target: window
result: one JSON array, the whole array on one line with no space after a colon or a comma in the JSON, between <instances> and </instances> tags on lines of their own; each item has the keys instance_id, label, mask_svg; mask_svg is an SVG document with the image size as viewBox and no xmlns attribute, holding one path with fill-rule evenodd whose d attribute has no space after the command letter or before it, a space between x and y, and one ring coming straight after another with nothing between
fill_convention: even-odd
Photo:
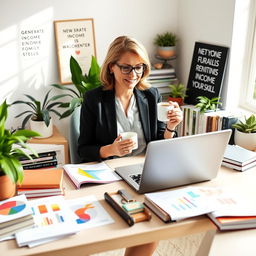
<instances>
[{"instance_id":1,"label":"window","mask_svg":"<svg viewBox=\"0 0 256 256\"><path fill-rule=\"evenodd\" d=\"M256 11L255 4L254 3L254 8L250 8L250 12L249 13L250 17L248 19L249 24L247 32L247 38L245 56L244 60L245 59L247 63L244 63L245 68L244 69L242 80L244 83L244 88L242 88L241 93L241 98L240 100L241 106L253 112L256 112L256 14L255 9Z\"/></svg>"}]
</instances>

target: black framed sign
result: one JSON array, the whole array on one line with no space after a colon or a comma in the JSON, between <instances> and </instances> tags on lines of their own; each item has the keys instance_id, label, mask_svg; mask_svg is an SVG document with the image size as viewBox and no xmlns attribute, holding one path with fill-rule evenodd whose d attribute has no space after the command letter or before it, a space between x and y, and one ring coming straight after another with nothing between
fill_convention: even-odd
<instances>
[{"instance_id":1,"label":"black framed sign","mask_svg":"<svg viewBox=\"0 0 256 256\"><path fill-rule=\"evenodd\" d=\"M188 80L187 89L187 95L188 95L185 99L185 103L195 105L197 102L196 98L199 96L205 96L209 98L219 97L225 72L226 65L228 52L229 48L221 46L208 44L199 42L196 42L195 44L191 66Z\"/></svg>"}]
</instances>

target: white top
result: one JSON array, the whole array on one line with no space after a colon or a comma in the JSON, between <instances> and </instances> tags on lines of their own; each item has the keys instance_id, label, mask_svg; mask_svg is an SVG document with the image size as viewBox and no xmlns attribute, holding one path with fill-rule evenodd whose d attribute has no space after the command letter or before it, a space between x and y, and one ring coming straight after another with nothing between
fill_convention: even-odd
<instances>
[{"instance_id":1,"label":"white top","mask_svg":"<svg viewBox=\"0 0 256 256\"><path fill-rule=\"evenodd\" d=\"M136 96L132 95L128 108L127 113L127 117L121 103L117 97L115 99L116 111L117 127L117 131L118 135L122 132L136 132L138 136L138 147L135 151L134 149L131 154L130 154L126 156L137 155L143 152L146 148L146 143L143 132L141 122L139 117L139 113L135 97Z\"/></svg>"}]
</instances>

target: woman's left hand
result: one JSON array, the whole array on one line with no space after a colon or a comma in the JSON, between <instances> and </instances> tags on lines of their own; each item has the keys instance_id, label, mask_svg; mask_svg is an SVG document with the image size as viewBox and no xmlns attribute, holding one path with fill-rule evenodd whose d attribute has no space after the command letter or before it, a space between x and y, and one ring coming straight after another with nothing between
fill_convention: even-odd
<instances>
[{"instance_id":1,"label":"woman's left hand","mask_svg":"<svg viewBox=\"0 0 256 256\"><path fill-rule=\"evenodd\" d=\"M173 106L173 109L168 111L168 116L169 122L168 120L167 125L168 129L174 130L177 125L183 120L183 113L180 108L177 102L175 102L169 101L169 104Z\"/></svg>"}]
</instances>

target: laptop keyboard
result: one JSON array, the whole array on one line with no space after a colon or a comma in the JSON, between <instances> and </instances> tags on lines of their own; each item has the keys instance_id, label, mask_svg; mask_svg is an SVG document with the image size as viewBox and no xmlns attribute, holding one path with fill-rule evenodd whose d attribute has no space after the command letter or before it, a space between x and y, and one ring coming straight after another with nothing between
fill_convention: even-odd
<instances>
[{"instance_id":1,"label":"laptop keyboard","mask_svg":"<svg viewBox=\"0 0 256 256\"><path fill-rule=\"evenodd\" d=\"M140 184L141 178L141 174L134 174L129 176L138 184Z\"/></svg>"}]
</instances>

